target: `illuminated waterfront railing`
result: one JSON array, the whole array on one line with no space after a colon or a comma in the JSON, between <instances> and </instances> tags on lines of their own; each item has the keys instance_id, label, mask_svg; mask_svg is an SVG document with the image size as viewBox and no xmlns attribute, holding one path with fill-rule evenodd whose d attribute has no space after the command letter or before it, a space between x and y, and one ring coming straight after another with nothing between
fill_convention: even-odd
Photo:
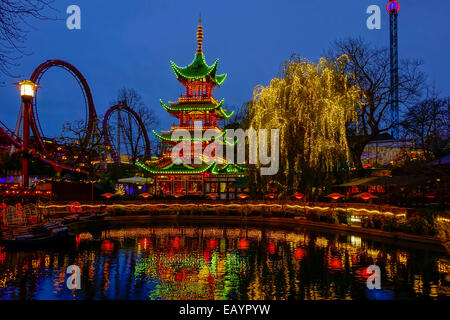
<instances>
[{"instance_id":1,"label":"illuminated waterfront railing","mask_svg":"<svg viewBox=\"0 0 450 320\"><path fill-rule=\"evenodd\" d=\"M86 208L100 211L117 208L136 209L152 211L190 211L195 210L201 212L215 210L229 210L241 212L270 210L272 212L300 212L304 213L306 210L313 211L334 211L341 210L356 216L371 215L380 215L395 216L401 218L406 217L406 209L400 208L378 206L379 209L375 209L363 207L351 206L331 206L319 204L296 204L287 202L283 203L250 202L244 203L208 203L198 202L186 203L177 202L173 203L126 203L122 204L118 203L104 204L80 204L84 212ZM60 211L69 211L72 205L70 204L51 204L43 205L41 204L36 206L38 210L49 210Z\"/></svg>"}]
</instances>

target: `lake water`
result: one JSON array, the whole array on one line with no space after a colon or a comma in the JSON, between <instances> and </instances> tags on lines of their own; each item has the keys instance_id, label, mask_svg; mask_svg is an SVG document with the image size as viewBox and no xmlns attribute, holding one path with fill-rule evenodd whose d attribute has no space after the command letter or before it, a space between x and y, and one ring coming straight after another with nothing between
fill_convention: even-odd
<instances>
[{"instance_id":1,"label":"lake water","mask_svg":"<svg viewBox=\"0 0 450 320\"><path fill-rule=\"evenodd\" d=\"M303 229L264 228L241 225L236 226L174 225L144 225L138 226L112 227L78 233L73 245L65 248L39 249L24 251L0 251L0 299L217 299L296 299L300 300L319 299L450 299L450 257L442 253L434 253L429 250L404 248L354 235L312 231ZM366 284L367 275L366 268L371 265L378 265L381 271L381 290L368 290ZM69 276L66 272L68 265L78 265L81 271L81 290L69 290L66 283Z\"/></svg>"}]
</instances>

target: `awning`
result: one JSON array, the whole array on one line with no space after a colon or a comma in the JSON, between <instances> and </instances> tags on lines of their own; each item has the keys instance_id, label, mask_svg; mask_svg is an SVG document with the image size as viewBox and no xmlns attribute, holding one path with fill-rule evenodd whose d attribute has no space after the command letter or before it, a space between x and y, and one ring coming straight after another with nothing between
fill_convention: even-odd
<instances>
[{"instance_id":1,"label":"awning","mask_svg":"<svg viewBox=\"0 0 450 320\"><path fill-rule=\"evenodd\" d=\"M340 187L349 187L365 185L376 185L379 183L371 184L374 180L377 180L381 177L369 177L365 178L362 178L354 179L346 183L337 186Z\"/></svg>"},{"instance_id":2,"label":"awning","mask_svg":"<svg viewBox=\"0 0 450 320\"><path fill-rule=\"evenodd\" d=\"M422 183L430 177L422 176L395 176L391 177L387 176L382 177L371 177L356 179L337 186L340 187L364 186L388 185L402 185L402 186L418 184Z\"/></svg>"},{"instance_id":3,"label":"awning","mask_svg":"<svg viewBox=\"0 0 450 320\"><path fill-rule=\"evenodd\" d=\"M118 183L133 184L143 184L141 185L148 184L152 184L154 181L155 180L151 178L137 177L131 177L129 178L123 178L118 180Z\"/></svg>"},{"instance_id":4,"label":"awning","mask_svg":"<svg viewBox=\"0 0 450 320\"><path fill-rule=\"evenodd\" d=\"M234 183L230 184L227 188L248 188L249 184L247 179L245 178L237 178Z\"/></svg>"}]
</instances>

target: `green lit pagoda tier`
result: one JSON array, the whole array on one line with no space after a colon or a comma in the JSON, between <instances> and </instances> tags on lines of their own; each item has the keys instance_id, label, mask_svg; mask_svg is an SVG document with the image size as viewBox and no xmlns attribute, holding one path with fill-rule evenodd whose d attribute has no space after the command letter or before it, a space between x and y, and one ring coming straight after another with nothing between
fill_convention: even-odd
<instances>
[{"instance_id":1,"label":"green lit pagoda tier","mask_svg":"<svg viewBox=\"0 0 450 320\"><path fill-rule=\"evenodd\" d=\"M172 61L170 62L172 69L180 82L194 82L200 80L204 80L217 86L220 86L225 80L228 74L217 74L218 58L212 66L207 65L203 52L197 53L194 59L188 66L182 67L178 66Z\"/></svg>"},{"instance_id":2,"label":"green lit pagoda tier","mask_svg":"<svg viewBox=\"0 0 450 320\"><path fill-rule=\"evenodd\" d=\"M201 112L210 117L204 120L211 120L211 115L220 120L229 118L233 115L234 111L228 113L224 108L223 110L224 98L219 104L215 99L211 97L203 99L180 97L179 102L167 105L161 100L160 101L163 108L172 115L178 118L182 116L188 117L191 114L196 114L196 112Z\"/></svg>"},{"instance_id":3,"label":"green lit pagoda tier","mask_svg":"<svg viewBox=\"0 0 450 320\"><path fill-rule=\"evenodd\" d=\"M166 162L162 161L155 162L147 161L145 164L137 160L137 166L154 175L200 175L204 177L213 177L211 176L220 177L244 177L247 169L237 164L218 164L215 162L210 163L204 162L201 164L193 164L177 163L170 161Z\"/></svg>"}]
</instances>

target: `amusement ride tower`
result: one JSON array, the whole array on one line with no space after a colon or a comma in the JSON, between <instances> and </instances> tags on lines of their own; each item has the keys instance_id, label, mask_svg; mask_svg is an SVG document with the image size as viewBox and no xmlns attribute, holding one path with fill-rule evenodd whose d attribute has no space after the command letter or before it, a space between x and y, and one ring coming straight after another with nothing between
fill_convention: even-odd
<instances>
[{"instance_id":1,"label":"amusement ride tower","mask_svg":"<svg viewBox=\"0 0 450 320\"><path fill-rule=\"evenodd\" d=\"M398 13L400 9L400 5L398 1L390 1L386 8L390 16L390 67L391 89L390 97L391 123L393 126L392 131L392 135L394 139L398 139L399 133L398 122L399 124L399 72L398 49Z\"/></svg>"}]
</instances>

